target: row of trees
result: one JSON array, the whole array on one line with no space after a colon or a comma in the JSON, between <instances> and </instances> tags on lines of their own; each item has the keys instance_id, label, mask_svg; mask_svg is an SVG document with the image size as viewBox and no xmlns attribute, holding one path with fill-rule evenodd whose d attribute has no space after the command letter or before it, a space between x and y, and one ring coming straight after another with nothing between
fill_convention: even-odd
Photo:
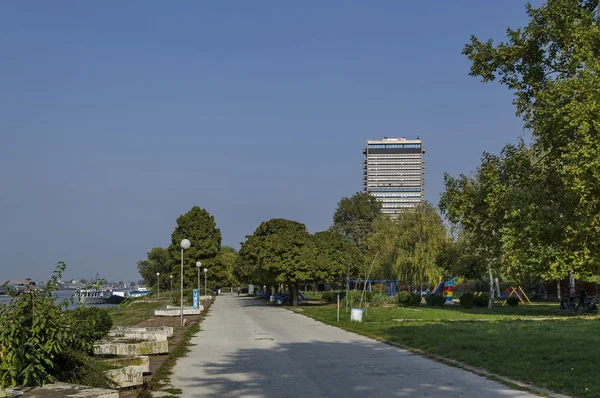
<instances>
[{"instance_id":1,"label":"row of trees","mask_svg":"<svg viewBox=\"0 0 600 398\"><path fill-rule=\"evenodd\" d=\"M260 284L275 289L280 285L287 285L296 304L299 284L310 282L336 283L345 284L346 279L399 279L416 284L432 282L440 276L442 271L437 264L438 255L449 241L440 216L430 204L423 204L413 211L402 213L395 219L381 215L381 204L368 193L358 193L350 198L342 198L334 214L332 228L310 235L303 224L285 219L274 219L261 223L253 234L247 237L241 248L234 268L237 277L241 280Z\"/></svg>"},{"instance_id":2,"label":"row of trees","mask_svg":"<svg viewBox=\"0 0 600 398\"><path fill-rule=\"evenodd\" d=\"M497 276L511 279L560 280L568 276L584 278L598 274L600 262L600 124L600 24L598 16L598 0L550 0L540 8L526 6L530 21L524 29L507 30L507 41L496 45L490 40L483 42L473 36L462 52L471 60L471 75L481 77L484 82L498 80L515 93L514 105L531 135L531 143L520 142L508 145L497 155L485 153L477 171L473 176L445 177L446 189L441 198L440 208L455 228L456 242L446 252L445 260L449 267L464 273L489 273L490 287Z\"/></svg>"},{"instance_id":3,"label":"row of trees","mask_svg":"<svg viewBox=\"0 0 600 398\"><path fill-rule=\"evenodd\" d=\"M238 282L234 275L233 266L237 257L237 253L235 249L228 246L221 246L221 233L216 224L214 217L204 209L194 206L190 211L178 217L176 221L177 226L171 235L171 244L168 248L158 247L153 248L147 254L147 259L138 261L138 271L147 285L156 287L159 279L161 289L169 289L172 275L175 286L179 286L181 267L181 252L180 243L182 239L186 238L190 240L192 246L184 252L184 288L190 288L195 287L197 282L197 269L196 262L200 261L203 268L209 268L208 279L212 286L236 286ZM156 273L160 273L160 278L157 277Z\"/></svg>"}]
</instances>

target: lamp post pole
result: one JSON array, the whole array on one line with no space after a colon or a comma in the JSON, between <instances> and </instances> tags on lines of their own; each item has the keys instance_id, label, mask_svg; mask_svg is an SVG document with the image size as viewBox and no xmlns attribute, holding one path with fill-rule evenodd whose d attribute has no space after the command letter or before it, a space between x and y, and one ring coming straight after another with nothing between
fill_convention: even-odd
<instances>
[{"instance_id":1,"label":"lamp post pole","mask_svg":"<svg viewBox=\"0 0 600 398\"><path fill-rule=\"evenodd\" d=\"M191 245L190 241L187 239L183 239L180 244L181 246L181 262L180 285L180 313L181 327L184 327L183 320L183 271L184 250L188 249Z\"/></svg>"},{"instance_id":2,"label":"lamp post pole","mask_svg":"<svg viewBox=\"0 0 600 398\"><path fill-rule=\"evenodd\" d=\"M170 291L170 305L172 302L173 285L173 275L170 275L170 282L171 286Z\"/></svg>"},{"instance_id":3,"label":"lamp post pole","mask_svg":"<svg viewBox=\"0 0 600 398\"><path fill-rule=\"evenodd\" d=\"M207 268L203 268L205 269L203 270L205 275L205 295L207 295L207 274L208 270Z\"/></svg>"},{"instance_id":4,"label":"lamp post pole","mask_svg":"<svg viewBox=\"0 0 600 398\"><path fill-rule=\"evenodd\" d=\"M199 260L198 262L196 262L198 276L197 281L197 285L198 293L200 296L200 269L202 264Z\"/></svg>"},{"instance_id":5,"label":"lamp post pole","mask_svg":"<svg viewBox=\"0 0 600 398\"><path fill-rule=\"evenodd\" d=\"M158 292L157 294L159 300L160 298L160 273L158 272L156 273L157 277L157 288Z\"/></svg>"}]
</instances>

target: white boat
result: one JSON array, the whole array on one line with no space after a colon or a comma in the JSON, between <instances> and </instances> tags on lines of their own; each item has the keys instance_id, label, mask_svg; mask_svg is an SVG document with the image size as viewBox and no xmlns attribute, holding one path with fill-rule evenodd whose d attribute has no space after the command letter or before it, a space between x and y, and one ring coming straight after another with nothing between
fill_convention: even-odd
<instances>
[{"instance_id":1,"label":"white boat","mask_svg":"<svg viewBox=\"0 0 600 398\"><path fill-rule=\"evenodd\" d=\"M80 304L104 304L109 303L109 299L112 294L110 291L101 291L84 289L80 289L75 293L75 297Z\"/></svg>"},{"instance_id":2,"label":"white boat","mask_svg":"<svg viewBox=\"0 0 600 398\"><path fill-rule=\"evenodd\" d=\"M129 291L128 293L128 297L136 298L140 297L143 297L151 293L150 292L150 291L147 287L143 285L139 285L136 290Z\"/></svg>"}]
</instances>

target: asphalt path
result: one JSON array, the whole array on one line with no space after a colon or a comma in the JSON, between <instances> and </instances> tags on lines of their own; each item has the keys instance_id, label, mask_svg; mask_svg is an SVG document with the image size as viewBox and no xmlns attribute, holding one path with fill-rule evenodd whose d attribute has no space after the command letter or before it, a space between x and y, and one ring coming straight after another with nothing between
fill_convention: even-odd
<instances>
[{"instance_id":1,"label":"asphalt path","mask_svg":"<svg viewBox=\"0 0 600 398\"><path fill-rule=\"evenodd\" d=\"M181 397L250 397L271 398L294 397L458 397L522 398L535 396L528 393L513 389L466 371L445 365L394 347L324 324L290 311L265 304L253 298L223 295L217 298L208 315L201 325L201 330L192 340L191 352L177 362L171 380L172 386L182 390Z\"/></svg>"}]
</instances>

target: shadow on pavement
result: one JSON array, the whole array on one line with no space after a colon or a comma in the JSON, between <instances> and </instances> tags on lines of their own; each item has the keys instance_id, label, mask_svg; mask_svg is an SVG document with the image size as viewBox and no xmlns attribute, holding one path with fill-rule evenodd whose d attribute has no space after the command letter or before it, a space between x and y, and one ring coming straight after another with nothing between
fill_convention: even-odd
<instances>
[{"instance_id":1,"label":"shadow on pavement","mask_svg":"<svg viewBox=\"0 0 600 398\"><path fill-rule=\"evenodd\" d=\"M196 376L182 378L184 394L195 393L185 396L258 397L270 398L293 397L417 397L532 397L521 391L516 391L466 372L419 357L393 347L377 343L368 344L361 342L327 342L319 341L279 344L270 338L255 338L256 347L239 349L230 354L225 354L216 360L204 362L199 357L199 363L194 365L197 369L190 372Z\"/></svg>"}]
</instances>

